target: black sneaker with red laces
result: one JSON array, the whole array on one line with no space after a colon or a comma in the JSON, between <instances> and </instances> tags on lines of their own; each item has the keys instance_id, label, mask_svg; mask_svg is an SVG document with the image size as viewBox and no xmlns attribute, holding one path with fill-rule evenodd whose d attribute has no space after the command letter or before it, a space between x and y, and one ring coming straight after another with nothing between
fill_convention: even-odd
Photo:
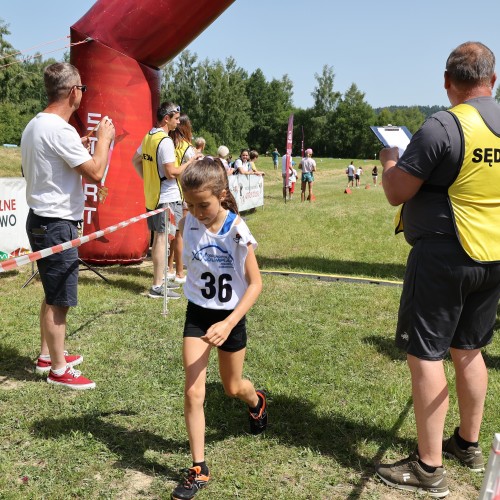
<instances>
[{"instance_id":1,"label":"black sneaker with red laces","mask_svg":"<svg viewBox=\"0 0 500 500\"><path fill-rule=\"evenodd\" d=\"M208 483L210 479L210 474L205 475L201 473L201 466L194 466L188 469L188 475L186 479L179 483L172 493L171 498L174 500L189 500L193 498L199 490L205 487Z\"/></svg>"},{"instance_id":2,"label":"black sneaker with red laces","mask_svg":"<svg viewBox=\"0 0 500 500\"><path fill-rule=\"evenodd\" d=\"M249 410L249 414L250 430L251 434L256 435L260 434L265 431L268 421L267 404L267 400L266 393L262 390L257 390L256 392L258 397L261 399L261 405L260 410L258 414L253 413Z\"/></svg>"}]
</instances>

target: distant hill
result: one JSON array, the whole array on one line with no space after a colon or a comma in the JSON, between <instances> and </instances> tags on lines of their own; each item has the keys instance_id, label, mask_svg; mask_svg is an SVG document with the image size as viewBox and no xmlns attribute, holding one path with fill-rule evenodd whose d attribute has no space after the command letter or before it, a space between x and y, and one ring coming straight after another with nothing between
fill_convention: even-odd
<instances>
[{"instance_id":1,"label":"distant hill","mask_svg":"<svg viewBox=\"0 0 500 500\"><path fill-rule=\"evenodd\" d=\"M375 111L378 115L383 109L387 109L391 112L395 112L397 110L405 110L416 107L426 118L431 115L439 111L449 109L449 107L443 106L433 105L435 106L389 106L382 108L375 108Z\"/></svg>"}]
</instances>

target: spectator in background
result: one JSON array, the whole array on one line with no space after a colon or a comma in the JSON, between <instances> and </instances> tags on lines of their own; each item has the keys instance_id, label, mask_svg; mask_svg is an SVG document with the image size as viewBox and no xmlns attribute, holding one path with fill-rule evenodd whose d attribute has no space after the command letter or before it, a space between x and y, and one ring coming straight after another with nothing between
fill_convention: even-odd
<instances>
[{"instance_id":1,"label":"spectator in background","mask_svg":"<svg viewBox=\"0 0 500 500\"><path fill-rule=\"evenodd\" d=\"M241 150L240 157L235 161L234 166L235 173L243 175L261 175L261 174L253 171L250 162L250 150L246 149Z\"/></svg>"},{"instance_id":2,"label":"spectator in background","mask_svg":"<svg viewBox=\"0 0 500 500\"><path fill-rule=\"evenodd\" d=\"M290 194L289 189L290 191L290 178L293 174L292 165L293 162L291 156L290 159L290 164L288 168L288 183L287 180L287 154L282 155L282 168L283 190L283 198L286 203L287 195L287 191L288 189L288 194Z\"/></svg>"},{"instance_id":3,"label":"spectator in background","mask_svg":"<svg viewBox=\"0 0 500 500\"><path fill-rule=\"evenodd\" d=\"M193 138L192 133L192 125L187 114L184 113L179 116L179 123L176 129L169 131L169 135L172 139L174 143L176 159L176 168L192 162L195 157L199 157L192 143Z\"/></svg>"},{"instance_id":4,"label":"spectator in background","mask_svg":"<svg viewBox=\"0 0 500 500\"><path fill-rule=\"evenodd\" d=\"M192 144L192 125L187 114L182 113L179 118L179 123L176 128L168 132L174 143L175 153L175 166L181 172L190 164L202 156L201 154L196 151ZM169 252L167 264L167 279L172 280L178 283L183 283L185 280L183 269L182 248L182 238L177 237L169 243ZM184 201L182 190L180 190L183 210L183 216L187 211L187 207ZM175 262L175 271L174 268L174 260ZM178 183L179 189L181 185Z\"/></svg>"},{"instance_id":5,"label":"spectator in background","mask_svg":"<svg viewBox=\"0 0 500 500\"><path fill-rule=\"evenodd\" d=\"M157 120L156 124L146 135L132 158L132 163L136 171L144 180L144 189L146 206L147 210L154 210L168 206L174 214L177 228L182 215L182 197L177 180L183 170L176 165L175 147L172 138L167 134L178 126L180 119L180 106L170 102L164 102L159 107L156 114ZM153 263L153 283L148 295L152 298L164 298L165 288L163 281L166 263L165 256L167 239L164 213L160 213L147 218L148 229L154 233L151 255ZM185 279L176 255L176 270L181 282ZM167 296L172 299L179 299L180 295L170 290L167 283ZM177 230L175 241L179 242Z\"/></svg>"},{"instance_id":6,"label":"spectator in background","mask_svg":"<svg viewBox=\"0 0 500 500\"><path fill-rule=\"evenodd\" d=\"M26 180L26 200L30 209L26 224L26 230L33 252L78 238L78 224L83 219L84 205L84 196L82 188L82 176L93 184L101 181L108 161L109 149L115 135L114 125L107 117L103 118L97 131L94 155L92 157L87 149L90 144L89 136L80 138L75 128L68 123L74 112L79 108L83 95L87 88L82 82L77 68L68 63L56 63L46 67L44 71L44 81L48 102L47 107L29 122L22 135L21 146L23 174ZM80 371L72 369L84 360L81 355L70 355L64 350L68 308L77 305L78 277L79 265L77 248L71 248L36 261L44 292L39 316L41 347L35 370L38 374L48 374L47 382L72 389L83 390L96 388L94 382L82 376ZM54 396L53 412L58 413L58 396Z\"/></svg>"},{"instance_id":7,"label":"spectator in background","mask_svg":"<svg viewBox=\"0 0 500 500\"><path fill-rule=\"evenodd\" d=\"M360 179L363 172L362 168L361 166L357 168L355 174L356 187L359 188L360 186Z\"/></svg>"},{"instance_id":8,"label":"spectator in background","mask_svg":"<svg viewBox=\"0 0 500 500\"><path fill-rule=\"evenodd\" d=\"M196 152L200 153L204 155L204 150L206 146L206 140L202 137L197 137L194 142Z\"/></svg>"},{"instance_id":9,"label":"spectator in background","mask_svg":"<svg viewBox=\"0 0 500 500\"><path fill-rule=\"evenodd\" d=\"M348 178L347 187L354 187L354 178L356 169L353 163L353 161L352 160L350 164L346 169L346 173Z\"/></svg>"},{"instance_id":10,"label":"spectator in background","mask_svg":"<svg viewBox=\"0 0 500 500\"><path fill-rule=\"evenodd\" d=\"M297 171L294 167L296 162L292 161L291 164L291 172L289 178L289 200L291 200L295 191L295 187L298 175Z\"/></svg>"},{"instance_id":11,"label":"spectator in background","mask_svg":"<svg viewBox=\"0 0 500 500\"><path fill-rule=\"evenodd\" d=\"M251 149L249 158L250 162L250 166L254 174L264 176L266 172L260 171L258 170L256 166L256 162L259 156L258 152L256 150L252 150Z\"/></svg>"},{"instance_id":12,"label":"spectator in background","mask_svg":"<svg viewBox=\"0 0 500 500\"><path fill-rule=\"evenodd\" d=\"M372 175L373 183L377 188L378 172L378 167L375 165L372 170Z\"/></svg>"},{"instance_id":13,"label":"spectator in background","mask_svg":"<svg viewBox=\"0 0 500 500\"><path fill-rule=\"evenodd\" d=\"M276 170L278 169L278 163L280 155L277 149L276 147L272 153L272 158L275 171Z\"/></svg>"},{"instance_id":14,"label":"spectator in background","mask_svg":"<svg viewBox=\"0 0 500 500\"><path fill-rule=\"evenodd\" d=\"M313 194L314 174L316 170L316 162L312 158L313 152L311 148L307 148L305 152L306 156L299 164L299 168L302 172L301 179L301 201L305 201L305 196L306 184L308 187L308 195L307 200L311 202L316 200Z\"/></svg>"},{"instance_id":15,"label":"spectator in background","mask_svg":"<svg viewBox=\"0 0 500 500\"><path fill-rule=\"evenodd\" d=\"M234 170L229 164L226 158L227 158L229 154L229 149L225 146L223 145L219 146L219 147L217 151L217 156L221 161L225 168L228 175L229 175L233 174Z\"/></svg>"}]
</instances>

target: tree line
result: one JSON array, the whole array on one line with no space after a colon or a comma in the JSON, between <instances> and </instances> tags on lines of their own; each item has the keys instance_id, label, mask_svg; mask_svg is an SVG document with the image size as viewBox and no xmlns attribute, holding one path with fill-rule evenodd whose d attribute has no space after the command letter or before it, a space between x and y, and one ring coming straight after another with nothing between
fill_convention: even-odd
<instances>
[{"instance_id":1,"label":"tree line","mask_svg":"<svg viewBox=\"0 0 500 500\"><path fill-rule=\"evenodd\" d=\"M161 99L177 102L191 119L195 135L203 136L207 142L207 152L214 153L219 145L224 144L234 153L245 147L257 150L261 154L274 149L284 152L289 114L294 113L294 140L293 155L300 155L303 133L305 138L305 147L312 147L316 156L347 158L374 158L381 146L370 129L371 125L404 125L413 133L420 127L426 117L442 108L435 106L394 106L374 109L365 99L365 95L354 82L343 95L335 89L335 74L332 66L324 65L321 72L315 74L316 84L311 93L314 103L311 108L304 109L293 106L293 83L287 75L279 79L268 80L260 68L250 74L238 65L234 58L230 57L225 60L199 60L196 54L186 50L161 70ZM43 82L43 67L57 61L53 58L44 60L40 54L23 59L7 39L10 33L6 24L0 18L0 144L8 143L19 144L22 132L29 120L47 105ZM500 86L496 93L496 99L500 102ZM63 60L69 60L66 53Z\"/></svg>"}]
</instances>

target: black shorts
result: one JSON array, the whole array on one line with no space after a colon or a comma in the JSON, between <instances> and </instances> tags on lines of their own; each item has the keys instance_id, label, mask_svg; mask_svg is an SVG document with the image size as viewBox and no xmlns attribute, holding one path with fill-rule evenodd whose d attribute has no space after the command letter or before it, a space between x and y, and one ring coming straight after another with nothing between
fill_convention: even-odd
<instances>
[{"instance_id":1,"label":"black shorts","mask_svg":"<svg viewBox=\"0 0 500 500\"><path fill-rule=\"evenodd\" d=\"M183 337L195 337L199 338L206 334L207 330L214 324L223 320L231 314L232 310L216 310L203 308L191 302L188 302ZM246 317L244 316L233 329L224 343L218 348L224 351L231 352L235 352L245 348L247 343L246 322Z\"/></svg>"},{"instance_id":2,"label":"black shorts","mask_svg":"<svg viewBox=\"0 0 500 500\"><path fill-rule=\"evenodd\" d=\"M45 295L46 304L64 307L77 306L77 290L79 265L77 248L71 248L38 260L37 264ZM27 218L26 229L32 251L37 251L78 238L78 222L60 219L41 217L30 210Z\"/></svg>"},{"instance_id":3,"label":"black shorts","mask_svg":"<svg viewBox=\"0 0 500 500\"><path fill-rule=\"evenodd\" d=\"M418 240L409 254L400 304L395 343L409 354L424 360L442 360L450 348L469 350L482 348L491 342L500 295L500 264L477 264L464 251L456 238L438 237Z\"/></svg>"}]
</instances>

